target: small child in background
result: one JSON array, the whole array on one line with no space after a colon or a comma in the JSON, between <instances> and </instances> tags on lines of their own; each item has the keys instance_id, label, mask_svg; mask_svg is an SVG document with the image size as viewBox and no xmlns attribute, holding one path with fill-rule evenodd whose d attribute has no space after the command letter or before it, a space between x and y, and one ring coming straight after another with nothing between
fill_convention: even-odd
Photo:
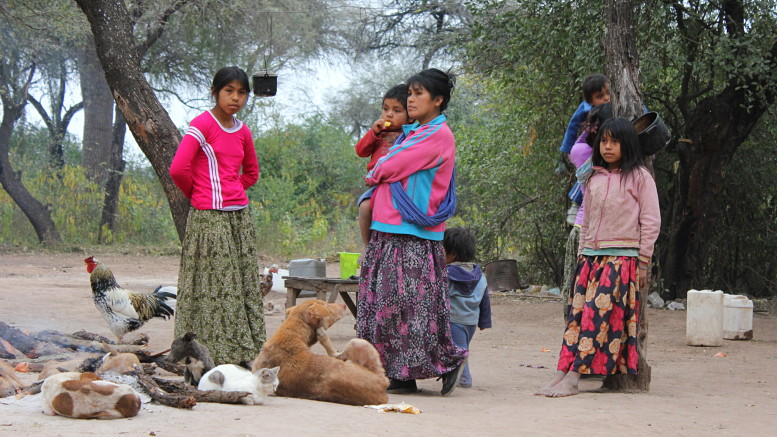
<instances>
[{"instance_id":1,"label":"small child in background","mask_svg":"<svg viewBox=\"0 0 777 437\"><path fill-rule=\"evenodd\" d=\"M445 231L443 241L449 284L450 314L450 323L453 342L459 347L469 350L469 345L477 328L484 329L492 327L490 301L487 289L487 281L479 265L474 263L476 248L475 239L471 232L463 228L452 228ZM472 388L472 380L468 362L462 372L458 385L463 388Z\"/></svg>"},{"instance_id":2,"label":"small child in background","mask_svg":"<svg viewBox=\"0 0 777 437\"><path fill-rule=\"evenodd\" d=\"M381 117L376 120L364 136L355 146L356 154L361 157L371 157L367 167L368 172L372 169L380 158L386 155L402 131L402 126L411 122L407 110L408 88L404 83L390 88L383 97ZM370 187L358 200L359 210L359 220L360 232L363 242L362 257L371 234L372 211L371 202L366 201L371 199L374 188Z\"/></svg>"},{"instance_id":3,"label":"small child in background","mask_svg":"<svg viewBox=\"0 0 777 437\"><path fill-rule=\"evenodd\" d=\"M583 88L583 92L584 100L580 104L570 120L568 124L560 150L567 157L572 149L578 136L578 132L581 125L585 120L592 107L602 104L610 102L610 82L608 78L600 73L594 73L584 77ZM573 225L580 205L582 202L582 195L580 192L580 185L576 182L568 195L572 201L572 205L567 212L567 224Z\"/></svg>"}]
</instances>

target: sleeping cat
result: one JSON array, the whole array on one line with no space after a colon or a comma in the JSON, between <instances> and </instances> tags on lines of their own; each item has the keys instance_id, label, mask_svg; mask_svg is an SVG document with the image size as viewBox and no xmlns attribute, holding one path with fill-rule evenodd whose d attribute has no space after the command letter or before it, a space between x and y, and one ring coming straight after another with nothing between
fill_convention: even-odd
<instances>
[{"instance_id":1,"label":"sleeping cat","mask_svg":"<svg viewBox=\"0 0 777 437\"><path fill-rule=\"evenodd\" d=\"M252 394L242 398L240 402L250 405L259 405L264 404L267 400L267 395L274 393L278 386L279 381L277 376L280 368L276 367L270 369L266 368L262 368L253 373L251 371L239 366L231 364L224 364L216 367L204 374L200 380L197 388L202 391L215 390L236 392L237 391L249 392Z\"/></svg>"}]
</instances>

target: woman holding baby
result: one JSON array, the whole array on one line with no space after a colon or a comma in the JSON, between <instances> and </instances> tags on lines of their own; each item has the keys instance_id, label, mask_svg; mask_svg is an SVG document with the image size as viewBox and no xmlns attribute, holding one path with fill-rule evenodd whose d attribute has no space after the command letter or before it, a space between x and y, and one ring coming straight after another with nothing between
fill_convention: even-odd
<instances>
[{"instance_id":1,"label":"woman holding baby","mask_svg":"<svg viewBox=\"0 0 777 437\"><path fill-rule=\"evenodd\" d=\"M449 324L448 283L444 253L441 242L445 228L445 220L455 209L455 189L453 185L455 142L442 111L447 107L455 82L454 76L436 69L428 69L407 79L408 90L407 111L415 123L403 126L403 133L385 157L381 158L365 178L368 185L374 185L372 233L362 265L359 289L357 335L372 343L378 351L390 382L388 393L411 393L417 391L416 379L441 377L443 381L442 396L452 392L468 353L453 343Z\"/></svg>"}]
</instances>

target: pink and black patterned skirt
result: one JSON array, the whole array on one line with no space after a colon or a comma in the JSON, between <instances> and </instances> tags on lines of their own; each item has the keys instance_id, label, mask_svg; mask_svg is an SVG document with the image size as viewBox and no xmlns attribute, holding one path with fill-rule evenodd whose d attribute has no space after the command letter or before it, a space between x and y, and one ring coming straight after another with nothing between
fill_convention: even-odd
<instances>
[{"instance_id":1,"label":"pink and black patterned skirt","mask_svg":"<svg viewBox=\"0 0 777 437\"><path fill-rule=\"evenodd\" d=\"M451 339L447 272L441 243L408 235L373 232L361 270L358 300L357 335L373 344L379 353L388 377L400 380L432 378L449 372L461 363L467 355L467 351L456 346Z\"/></svg>"}]
</instances>

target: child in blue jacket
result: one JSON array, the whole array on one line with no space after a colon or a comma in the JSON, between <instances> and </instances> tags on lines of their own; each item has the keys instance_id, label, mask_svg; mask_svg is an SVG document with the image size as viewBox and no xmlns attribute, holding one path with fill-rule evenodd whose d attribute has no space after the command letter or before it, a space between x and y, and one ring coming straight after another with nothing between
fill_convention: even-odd
<instances>
[{"instance_id":1,"label":"child in blue jacket","mask_svg":"<svg viewBox=\"0 0 777 437\"><path fill-rule=\"evenodd\" d=\"M608 78L600 73L594 73L584 77L583 88L583 95L584 99L580 104L570 120L568 124L560 150L566 156L568 156L578 137L581 124L585 121L588 114L592 107L602 104L610 102L610 82ZM582 202L582 197L579 184L575 183L568 195L572 201L572 205L567 212L567 221L569 225L573 225L580 205Z\"/></svg>"},{"instance_id":2,"label":"child in blue jacket","mask_svg":"<svg viewBox=\"0 0 777 437\"><path fill-rule=\"evenodd\" d=\"M450 228L444 232L443 245L445 252L449 284L450 314L450 323L453 342L458 346L468 350L470 342L477 328L484 329L492 327L490 301L487 289L487 281L479 265L474 263L476 249L475 238L469 230L462 228ZM468 362L462 372L459 382L460 387L469 388L473 385Z\"/></svg>"}]
</instances>

